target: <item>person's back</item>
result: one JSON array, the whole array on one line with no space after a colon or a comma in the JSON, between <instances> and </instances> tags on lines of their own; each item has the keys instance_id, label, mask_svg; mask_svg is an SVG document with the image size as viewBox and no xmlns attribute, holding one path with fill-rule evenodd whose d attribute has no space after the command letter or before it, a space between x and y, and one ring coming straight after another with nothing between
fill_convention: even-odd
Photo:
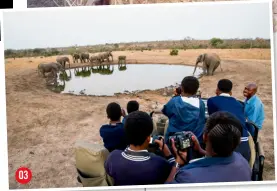
<instances>
[{"instance_id":1,"label":"person's back","mask_svg":"<svg viewBox=\"0 0 277 191\"><path fill-rule=\"evenodd\" d=\"M199 139L201 143L202 140L203 128L204 128L205 120L205 105L203 101L198 98L185 98L186 100L180 96L179 96L172 98L164 107L162 111L165 115L169 117L169 124L165 137L166 141L170 135L176 132L185 131L189 131L193 132ZM189 99L194 101L193 102L197 104L194 104L194 105L190 103Z\"/></svg>"},{"instance_id":2,"label":"person's back","mask_svg":"<svg viewBox=\"0 0 277 191\"><path fill-rule=\"evenodd\" d=\"M220 182L229 182L246 181L250 181L251 173L250 167L245 159L238 153L234 152L232 156L225 158L218 157L204 158L197 161L191 163L180 169L181 173L180 176L176 176L175 181L178 182L183 183L187 182L192 183L197 183Z\"/></svg>"},{"instance_id":3,"label":"person's back","mask_svg":"<svg viewBox=\"0 0 277 191\"><path fill-rule=\"evenodd\" d=\"M173 97L163 108L161 112L169 118L169 123L165 137L166 142L168 142L168 137L173 134L177 132L184 131L191 131L196 135L200 142L202 142L202 138L203 130L205 123L205 105L203 101L195 96L199 87L199 83L198 79L192 76L188 76L183 79L181 85L182 95Z\"/></svg>"},{"instance_id":4,"label":"person's back","mask_svg":"<svg viewBox=\"0 0 277 191\"><path fill-rule=\"evenodd\" d=\"M124 150L127 146L126 137L124 130L123 124L121 123L117 123L115 124L108 124L102 125L102 127L100 129L100 135L103 139L104 145L109 151L110 152L116 149Z\"/></svg>"},{"instance_id":5,"label":"person's back","mask_svg":"<svg viewBox=\"0 0 277 191\"><path fill-rule=\"evenodd\" d=\"M116 149L124 150L127 146L126 134L125 133L123 124L120 122L121 114L121 108L119 104L113 102L108 105L106 110L109 120L110 118L110 123L108 124L102 125L99 131L104 143L105 148L109 150L109 152L111 152Z\"/></svg>"},{"instance_id":6,"label":"person's back","mask_svg":"<svg viewBox=\"0 0 277 191\"><path fill-rule=\"evenodd\" d=\"M113 179L115 185L137 185L156 184L160 184L164 183L170 172L174 159L172 156L168 156L167 159L155 155L147 151L148 146L151 139L151 134L153 130L153 122L151 118L146 112L136 111L129 114L124 126L126 133L128 142L131 144L124 151L116 150L112 151L105 163L105 167L106 171Z\"/></svg>"}]
</instances>

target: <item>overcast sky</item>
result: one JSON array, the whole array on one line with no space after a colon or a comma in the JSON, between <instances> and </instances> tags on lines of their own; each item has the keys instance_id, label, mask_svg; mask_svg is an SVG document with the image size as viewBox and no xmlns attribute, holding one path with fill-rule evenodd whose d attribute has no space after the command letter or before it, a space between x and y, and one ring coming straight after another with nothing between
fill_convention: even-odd
<instances>
[{"instance_id":1,"label":"overcast sky","mask_svg":"<svg viewBox=\"0 0 277 191\"><path fill-rule=\"evenodd\" d=\"M4 37L5 49L18 49L33 48L56 47L78 45L91 45L109 43L144 41L167 40L179 40L189 36L196 39L209 39L214 37L225 38L270 38L270 24L269 7L268 3L222 4L193 4L189 5L185 3L181 4L162 4L151 6L111 6L97 7L47 8L16 12L3 12Z\"/></svg>"}]
</instances>

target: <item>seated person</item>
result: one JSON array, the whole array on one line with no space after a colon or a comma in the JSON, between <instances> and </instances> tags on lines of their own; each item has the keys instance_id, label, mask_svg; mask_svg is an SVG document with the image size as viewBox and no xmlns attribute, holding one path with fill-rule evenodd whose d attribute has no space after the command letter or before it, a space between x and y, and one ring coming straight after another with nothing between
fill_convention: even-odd
<instances>
[{"instance_id":1,"label":"seated person","mask_svg":"<svg viewBox=\"0 0 277 191\"><path fill-rule=\"evenodd\" d=\"M264 110L264 106L262 102L258 96L256 95L258 87L257 86L255 83L249 83L245 88L243 92L243 96L244 95L246 99L245 100L244 113L247 120L252 122L256 124L261 131L262 127L265 117ZM254 133L254 129L249 129L249 130L253 136Z\"/></svg>"},{"instance_id":2,"label":"seated person","mask_svg":"<svg viewBox=\"0 0 277 191\"><path fill-rule=\"evenodd\" d=\"M111 152L116 149L124 150L128 145L127 143L126 136L123 125L120 121L121 115L121 109L120 105L114 102L111 103L106 107L107 116L110 120L109 124L102 125L100 129L100 136L102 137L104 144L105 148Z\"/></svg>"},{"instance_id":3,"label":"seated person","mask_svg":"<svg viewBox=\"0 0 277 191\"><path fill-rule=\"evenodd\" d=\"M208 118L203 137L206 144L206 150L202 149L195 135L192 136L193 145L193 149L203 154L205 157L191 161L186 165L184 165L186 159L187 153L183 151L177 152L176 146L173 141L172 147L176 157L175 164L172 168L171 172L166 182L171 184L182 183L197 183L222 182L251 181L251 170L246 160L241 155L241 154L234 151L240 142L241 132L243 128L239 120L235 116L228 112L216 112ZM166 144L163 150L165 156L171 154ZM159 145L162 145L162 141L156 140Z\"/></svg>"},{"instance_id":4,"label":"seated person","mask_svg":"<svg viewBox=\"0 0 277 191\"><path fill-rule=\"evenodd\" d=\"M241 140L241 142L237 148L236 147L236 151L241 153L248 162L250 159L251 153L248 140L248 130L246 124L246 122L243 109L243 105L233 97L231 96L232 94L232 83L230 80L226 79L220 79L218 83L216 91L217 96L209 98L207 102L208 111L209 115L210 115L218 111L225 111L229 112L239 119L242 124L243 128Z\"/></svg>"},{"instance_id":5,"label":"seated person","mask_svg":"<svg viewBox=\"0 0 277 191\"><path fill-rule=\"evenodd\" d=\"M181 85L181 96L175 96L169 100L167 104L163 107L162 111L155 111L155 113L162 113L169 118L169 124L165 136L165 140L168 144L168 137L177 132L186 131L190 131L194 133L202 144L202 140L203 130L205 123L205 106L204 102L200 99L195 96L199 87L199 82L197 78L192 76L187 76L182 80Z\"/></svg>"},{"instance_id":6,"label":"seated person","mask_svg":"<svg viewBox=\"0 0 277 191\"><path fill-rule=\"evenodd\" d=\"M138 111L139 109L139 104L136 100L132 100L131 102L130 100L127 104L127 110L128 114L129 114L134 111ZM124 110L122 110L123 112L122 114L123 118L122 123L124 124L126 117L128 116L126 115Z\"/></svg>"},{"instance_id":7,"label":"seated person","mask_svg":"<svg viewBox=\"0 0 277 191\"><path fill-rule=\"evenodd\" d=\"M169 174L171 169L174 162L174 157L171 155L167 155L167 160L164 158L156 155L147 151L151 138L150 136L153 130L153 123L151 117L147 113L140 111L135 111L130 113L126 119L124 127L126 131L127 139L130 145L125 151L115 150L109 155L105 163L105 167L107 174L113 178L115 185L138 185L159 184L163 184L166 180Z\"/></svg>"}]
</instances>

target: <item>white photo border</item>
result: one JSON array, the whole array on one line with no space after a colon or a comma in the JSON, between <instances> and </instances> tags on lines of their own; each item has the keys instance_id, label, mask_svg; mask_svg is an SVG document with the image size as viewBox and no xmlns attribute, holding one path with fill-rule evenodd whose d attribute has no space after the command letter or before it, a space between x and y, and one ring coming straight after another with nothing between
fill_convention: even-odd
<instances>
[{"instance_id":1,"label":"white photo border","mask_svg":"<svg viewBox=\"0 0 277 191\"><path fill-rule=\"evenodd\" d=\"M274 151L275 167L277 162L277 154L276 129L276 79L275 70L277 73L277 67L275 61L275 48L273 30L273 23L272 0L246 0L244 1L228 1L206 2L198 2L176 3L143 4L122 5L98 6L61 7L30 8L20 7L19 6L15 9L7 9L2 11L0 15L1 27L1 37L0 48L4 50L4 43L5 43L3 26L4 26L5 21L3 20L3 16L2 12L15 12L44 11L47 9L56 10L65 10L70 11L73 9L101 9L127 8L131 6L139 7L160 6L160 7L164 6L165 8L169 6L196 6L216 4L242 4L265 3L269 3L270 25L271 58L272 84L272 99L273 117L274 147ZM65 191L98 190L109 190L144 189L161 188L165 189L174 188L192 188L196 187L229 186L238 186L242 185L246 186L255 185L276 185L277 181L276 182L277 172L275 168L275 181L245 182L234 182L228 183L224 182L218 183L206 183L184 184L174 184L152 185L128 186L119 186L97 187L82 187L60 188L27 189L23 189L21 190L46 191L50 190L53 191ZM4 80L0 80L1 93L0 102L1 107L0 108L1 117L0 119L1 123L0 127L6 127L6 128L1 128L0 135L0 150L1 156L0 161L1 177L1 183L0 188L4 190L9 189L8 164L7 130L7 120L6 111L5 70L5 64L4 51L0 52L0 58L3 62L3 66L0 67L0 76ZM25 1L23 0L13 0L16 1ZM17 189L11 189L14 190L19 190Z\"/></svg>"}]
</instances>

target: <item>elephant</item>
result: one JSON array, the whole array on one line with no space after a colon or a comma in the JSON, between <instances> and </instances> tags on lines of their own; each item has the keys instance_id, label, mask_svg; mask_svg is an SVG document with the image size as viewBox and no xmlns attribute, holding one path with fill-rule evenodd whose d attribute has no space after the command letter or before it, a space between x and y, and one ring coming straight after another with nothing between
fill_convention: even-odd
<instances>
[{"instance_id":1,"label":"elephant","mask_svg":"<svg viewBox=\"0 0 277 191\"><path fill-rule=\"evenodd\" d=\"M99 56L91 56L90 58L90 62L93 63L95 61L101 63L102 60L101 59Z\"/></svg>"},{"instance_id":2,"label":"elephant","mask_svg":"<svg viewBox=\"0 0 277 191\"><path fill-rule=\"evenodd\" d=\"M54 75L58 75L56 74L60 71L64 72L65 71L64 67L59 63L52 62L48 63L40 63L38 66L38 73L42 73L44 77L46 77L45 74L46 73L50 72Z\"/></svg>"},{"instance_id":3,"label":"elephant","mask_svg":"<svg viewBox=\"0 0 277 191\"><path fill-rule=\"evenodd\" d=\"M100 58L102 62L104 62L106 58L109 63L109 58L111 55L112 59L113 62L113 56L111 52L112 51L108 51L108 52L103 53L99 55Z\"/></svg>"},{"instance_id":4,"label":"elephant","mask_svg":"<svg viewBox=\"0 0 277 191\"><path fill-rule=\"evenodd\" d=\"M65 69L66 62L68 62L69 66L70 69L70 61L68 57L64 56L62 57L57 57L56 60L58 63L62 64Z\"/></svg>"},{"instance_id":5,"label":"elephant","mask_svg":"<svg viewBox=\"0 0 277 191\"><path fill-rule=\"evenodd\" d=\"M205 53L200 55L197 58L193 74L195 73L196 69L197 66L199 62L203 62L203 71L204 75L213 75L215 70L216 70L219 64L222 72L221 64L221 60L217 54L213 53L209 54Z\"/></svg>"},{"instance_id":6,"label":"elephant","mask_svg":"<svg viewBox=\"0 0 277 191\"><path fill-rule=\"evenodd\" d=\"M87 53L81 53L80 57L81 63L84 62L84 63L89 62L90 58L90 55Z\"/></svg>"},{"instance_id":7,"label":"elephant","mask_svg":"<svg viewBox=\"0 0 277 191\"><path fill-rule=\"evenodd\" d=\"M126 56L118 56L118 64L126 64Z\"/></svg>"},{"instance_id":8,"label":"elephant","mask_svg":"<svg viewBox=\"0 0 277 191\"><path fill-rule=\"evenodd\" d=\"M76 53L75 53L71 56L73 57L73 61L74 63L77 62L78 63L79 58L80 60L80 55Z\"/></svg>"}]
</instances>

